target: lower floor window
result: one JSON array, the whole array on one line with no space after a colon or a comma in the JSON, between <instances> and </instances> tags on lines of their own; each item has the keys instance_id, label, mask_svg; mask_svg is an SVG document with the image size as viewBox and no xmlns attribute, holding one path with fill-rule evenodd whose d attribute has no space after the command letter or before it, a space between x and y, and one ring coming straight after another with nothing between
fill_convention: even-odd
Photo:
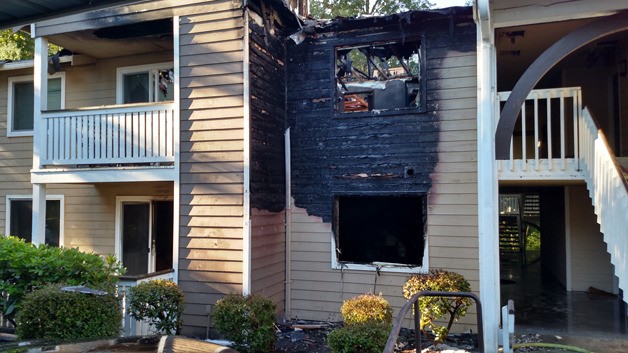
<instances>
[{"instance_id":1,"label":"lower floor window","mask_svg":"<svg viewBox=\"0 0 628 353\"><path fill-rule=\"evenodd\" d=\"M361 196L351 195L349 196L336 196L334 200L334 233L336 241L336 254L338 261L343 262L366 264L388 263L412 266L422 266L425 243L425 226L426 222L425 199L424 195L380 196Z\"/></svg>"},{"instance_id":2,"label":"lower floor window","mask_svg":"<svg viewBox=\"0 0 628 353\"><path fill-rule=\"evenodd\" d=\"M8 227L8 235L16 236L28 242L32 242L32 199L28 198L9 198L7 203L9 216L7 218L9 222ZM45 243L52 246L59 246L61 242L61 200L46 200Z\"/></svg>"}]
</instances>

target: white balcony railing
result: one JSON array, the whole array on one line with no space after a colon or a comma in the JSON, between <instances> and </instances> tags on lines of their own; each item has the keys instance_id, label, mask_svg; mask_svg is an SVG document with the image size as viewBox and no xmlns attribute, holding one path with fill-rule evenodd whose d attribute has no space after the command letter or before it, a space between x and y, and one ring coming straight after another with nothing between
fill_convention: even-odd
<instances>
[{"instance_id":1,"label":"white balcony railing","mask_svg":"<svg viewBox=\"0 0 628 353\"><path fill-rule=\"evenodd\" d=\"M128 313L129 305L128 300L127 300L130 288L136 286L141 283L159 279L172 281L174 277L174 270L166 270L139 276L124 276L119 279L118 284L118 294L123 312L123 320L122 335L126 336L143 335L156 334L156 332L151 331L151 327L147 322L134 320Z\"/></svg>"},{"instance_id":2,"label":"white balcony railing","mask_svg":"<svg viewBox=\"0 0 628 353\"><path fill-rule=\"evenodd\" d=\"M40 155L42 166L81 165L108 165L131 164L170 163L174 161L174 103L135 104L131 105L52 111L42 113L42 135L39 145L42 151Z\"/></svg>"},{"instance_id":3,"label":"white balcony railing","mask_svg":"<svg viewBox=\"0 0 628 353\"><path fill-rule=\"evenodd\" d=\"M520 115L511 140L509 159L497 161L500 180L547 179L582 179L579 163L579 144L578 140L579 118L581 111L581 89L577 87L532 90L522 106ZM510 92L499 92L499 103L504 102L509 98Z\"/></svg>"}]
</instances>

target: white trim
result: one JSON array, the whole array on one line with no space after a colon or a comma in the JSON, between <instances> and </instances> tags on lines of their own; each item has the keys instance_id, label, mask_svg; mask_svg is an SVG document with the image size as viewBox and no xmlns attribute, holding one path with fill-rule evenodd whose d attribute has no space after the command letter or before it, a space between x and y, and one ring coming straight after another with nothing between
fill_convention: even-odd
<instances>
[{"instance_id":1,"label":"white trim","mask_svg":"<svg viewBox=\"0 0 628 353\"><path fill-rule=\"evenodd\" d=\"M178 175L175 171L175 166L148 166L144 167L127 167L105 168L59 169L56 170L52 169L47 170L43 169L35 170L31 170L31 183L47 183L52 184L59 183L63 184L68 183L85 183L108 182L167 181L172 181L178 179Z\"/></svg>"},{"instance_id":2,"label":"white trim","mask_svg":"<svg viewBox=\"0 0 628 353\"><path fill-rule=\"evenodd\" d=\"M7 96L7 137L14 137L33 136L34 132L33 130L27 130L13 131L13 105L14 85L17 83L30 82L34 82L34 75L25 75L21 76L8 77ZM61 109L65 109L65 72L58 72L53 75L48 77L48 80L60 78L61 80L61 100L60 104Z\"/></svg>"},{"instance_id":3,"label":"white trim","mask_svg":"<svg viewBox=\"0 0 628 353\"><path fill-rule=\"evenodd\" d=\"M173 21L173 55L174 63L173 67L174 71L174 99L175 103L173 128L174 138L174 168L173 175L174 179L173 192L174 196L173 203L173 267L175 271L173 275L173 281L178 284L179 252L180 236L179 232L180 226L180 151L180 136L181 132L180 127L180 16L174 16Z\"/></svg>"},{"instance_id":4,"label":"white trim","mask_svg":"<svg viewBox=\"0 0 628 353\"><path fill-rule=\"evenodd\" d=\"M11 214L11 201L16 200L34 200L32 195L17 194L15 195L6 195L5 200L5 228L4 235L11 235L10 232L11 224L10 226ZM59 232L59 246L64 246L64 230L65 216L64 218L65 210L64 195L60 194L56 194L52 195L46 195L46 201L60 201L60 209Z\"/></svg>"},{"instance_id":5,"label":"white trim","mask_svg":"<svg viewBox=\"0 0 628 353\"><path fill-rule=\"evenodd\" d=\"M251 226L250 191L250 175L251 171L250 164L250 148L251 144L250 137L250 86L249 43L249 32L246 28L244 32L243 65L243 81L244 85L243 90L243 134L244 141L243 162L244 166L243 177L243 255L242 282L242 294L245 295L251 294L252 287L251 270L252 272L251 259ZM249 11L247 8L244 13L244 22L245 28L248 27L249 17Z\"/></svg>"},{"instance_id":6,"label":"white trim","mask_svg":"<svg viewBox=\"0 0 628 353\"><path fill-rule=\"evenodd\" d=\"M31 59L27 60L23 60L8 62L0 65L0 71L11 71L25 69L29 69L34 67L34 61ZM73 63L73 55L68 56L63 56L59 57L60 63Z\"/></svg>"},{"instance_id":7,"label":"white trim","mask_svg":"<svg viewBox=\"0 0 628 353\"><path fill-rule=\"evenodd\" d=\"M115 241L114 245L116 258L122 263L122 205L125 203L149 203L149 243L148 245L151 250L149 256L148 273L154 272L156 263L155 259L156 251L152 248L153 226L153 201L173 201L173 196L116 196L115 211ZM174 258L173 260L173 268L174 266ZM174 220L174 214L173 216L173 222Z\"/></svg>"},{"instance_id":8,"label":"white trim","mask_svg":"<svg viewBox=\"0 0 628 353\"><path fill-rule=\"evenodd\" d=\"M495 160L495 132L494 127L497 119L496 70L496 55L491 18L491 10L489 0L476 0L474 13L477 27L476 41L477 49L477 157L478 173L477 177L478 205L478 228L479 292L482 303L484 349L488 352L496 352L498 347L498 337L500 317L500 278L498 213L499 209L498 192L498 178Z\"/></svg>"},{"instance_id":9,"label":"white trim","mask_svg":"<svg viewBox=\"0 0 628 353\"><path fill-rule=\"evenodd\" d=\"M413 266L401 264L385 263L364 264L350 263L344 262L342 263L338 262L335 249L336 249L336 243L334 234L330 231L331 247L331 268L335 270L346 270L369 271L373 272L377 271L381 272L400 273L414 274L427 273L429 269L429 263L428 238L426 234L424 245L423 252L422 266Z\"/></svg>"},{"instance_id":10,"label":"white trim","mask_svg":"<svg viewBox=\"0 0 628 353\"><path fill-rule=\"evenodd\" d=\"M158 70L168 69L174 66L172 62L160 62L162 63L157 63L141 65L118 67L116 70L116 104L123 104L124 92L124 83L123 76L127 74L142 73L149 73L149 102L157 102L155 95L158 90L156 89L158 82L155 78Z\"/></svg>"},{"instance_id":11,"label":"white trim","mask_svg":"<svg viewBox=\"0 0 628 353\"><path fill-rule=\"evenodd\" d=\"M564 211L565 239L565 259L566 257L565 266L565 286L566 291L572 291L572 274L571 237L571 217L570 213L571 211L570 196L571 188L568 186L564 186L564 204L565 202Z\"/></svg>"}]
</instances>

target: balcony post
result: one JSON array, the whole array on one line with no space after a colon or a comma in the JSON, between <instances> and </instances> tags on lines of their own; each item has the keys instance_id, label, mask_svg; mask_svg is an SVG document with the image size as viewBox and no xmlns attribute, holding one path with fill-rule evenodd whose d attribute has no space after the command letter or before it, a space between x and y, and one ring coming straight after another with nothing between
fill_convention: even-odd
<instances>
[{"instance_id":1,"label":"balcony post","mask_svg":"<svg viewBox=\"0 0 628 353\"><path fill-rule=\"evenodd\" d=\"M34 90L33 129L33 169L37 170L41 169L41 163L40 159L45 145L42 134L45 130L42 125L42 111L47 110L47 101L48 83L47 76L48 54L48 41L42 37L35 37L34 69Z\"/></svg>"},{"instance_id":2,"label":"balcony post","mask_svg":"<svg viewBox=\"0 0 628 353\"><path fill-rule=\"evenodd\" d=\"M32 215L32 233L31 242L36 245L43 244L45 243L45 231L46 209L46 184L33 183Z\"/></svg>"},{"instance_id":3,"label":"balcony post","mask_svg":"<svg viewBox=\"0 0 628 353\"><path fill-rule=\"evenodd\" d=\"M42 133L46 133L42 125L42 111L47 110L47 99L48 85L47 76L48 54L48 43L46 39L42 37L35 37L34 74L34 101L33 118L34 122L33 127L33 169L37 170L41 169L41 163L40 158L45 144ZM46 200L46 188L45 184L34 183L33 188L32 211L32 236L31 240L33 244L45 244L45 238ZM35 31L30 32L35 33Z\"/></svg>"}]
</instances>

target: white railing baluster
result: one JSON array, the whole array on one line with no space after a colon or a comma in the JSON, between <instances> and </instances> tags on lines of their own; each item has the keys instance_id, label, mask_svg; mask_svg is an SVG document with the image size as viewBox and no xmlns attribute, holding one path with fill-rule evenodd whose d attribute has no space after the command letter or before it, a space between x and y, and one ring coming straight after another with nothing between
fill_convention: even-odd
<instances>
[{"instance_id":1,"label":"white railing baluster","mask_svg":"<svg viewBox=\"0 0 628 353\"><path fill-rule=\"evenodd\" d=\"M522 106L521 113L521 126L522 130L521 135L522 144L521 142L522 153L521 157L522 161L522 169L523 171L527 170L527 155L526 150L527 146L526 142L527 138L526 121L526 108L525 101Z\"/></svg>"},{"instance_id":2,"label":"white railing baluster","mask_svg":"<svg viewBox=\"0 0 628 353\"><path fill-rule=\"evenodd\" d=\"M538 171L540 162L539 157L539 148L540 150L539 141L539 129L538 122L539 124L538 96L538 92L533 92L534 102L534 145L535 157L534 155L535 161L535 170Z\"/></svg>"},{"instance_id":3,"label":"white railing baluster","mask_svg":"<svg viewBox=\"0 0 628 353\"><path fill-rule=\"evenodd\" d=\"M566 161L565 163L566 152L565 145L566 147L565 124L565 113L564 90L560 90L560 112L559 110L560 117L559 122L560 120L560 138L561 156L560 154L561 162L561 170L566 170Z\"/></svg>"},{"instance_id":4,"label":"white railing baluster","mask_svg":"<svg viewBox=\"0 0 628 353\"><path fill-rule=\"evenodd\" d=\"M111 107L106 108L67 110L43 113L45 134L41 135L44 140L41 144L45 150L42 154L42 165L90 165L107 164L170 163L174 162L174 131L170 131L174 126L172 110L173 103L160 103Z\"/></svg>"},{"instance_id":5,"label":"white railing baluster","mask_svg":"<svg viewBox=\"0 0 628 353\"><path fill-rule=\"evenodd\" d=\"M552 120L551 101L552 95L549 91L546 98L547 106L547 118L546 116L547 124L547 138L548 170L552 172L553 168L552 137L552 124L551 122Z\"/></svg>"}]
</instances>

